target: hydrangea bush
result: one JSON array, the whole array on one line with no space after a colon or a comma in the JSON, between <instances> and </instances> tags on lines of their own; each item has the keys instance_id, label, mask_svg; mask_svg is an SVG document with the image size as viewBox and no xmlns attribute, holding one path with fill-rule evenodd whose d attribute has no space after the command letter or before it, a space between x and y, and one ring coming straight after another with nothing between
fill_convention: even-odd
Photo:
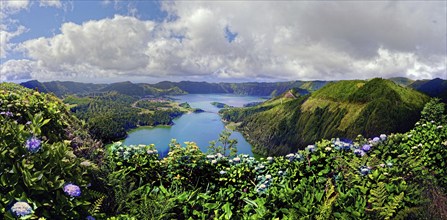
<instances>
[{"instance_id":1,"label":"hydrangea bush","mask_svg":"<svg viewBox=\"0 0 447 220\"><path fill-rule=\"evenodd\" d=\"M0 219L36 219L40 217L51 219L80 219L89 214L89 210L96 199L87 189L90 182L91 167L84 167L79 164L87 160L76 156L70 145L70 140L66 139L65 130L70 122L74 119L69 116L63 104L52 96L42 94L11 84L0 84L0 112L6 112L0 115ZM66 194L67 190L63 187L70 183L76 184L78 190L70 190L71 194Z\"/></svg>"}]
</instances>

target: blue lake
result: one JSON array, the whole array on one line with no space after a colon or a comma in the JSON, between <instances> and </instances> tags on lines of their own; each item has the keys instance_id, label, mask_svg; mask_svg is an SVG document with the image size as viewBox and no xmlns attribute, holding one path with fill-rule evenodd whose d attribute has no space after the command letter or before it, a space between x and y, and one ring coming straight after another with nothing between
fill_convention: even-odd
<instances>
[{"instance_id":1,"label":"blue lake","mask_svg":"<svg viewBox=\"0 0 447 220\"><path fill-rule=\"evenodd\" d=\"M207 111L202 113L193 113L185 114L178 118L173 120L174 126L141 127L128 132L128 136L122 143L126 145L149 144L154 144L159 152L162 156L166 155L169 149L169 144L172 139L176 139L179 143L183 144L188 141L195 142L204 153L208 150L209 142L218 139L220 134L225 128L218 113L219 109L211 104L211 102L221 102L231 106L240 107L247 103L266 100L260 97L250 96L241 96L229 94L189 94L187 95L177 96L173 97L179 102L188 102L194 108L199 108ZM234 131L230 137L238 140L237 146L238 153L253 155L250 144L245 140L241 133Z\"/></svg>"}]
</instances>

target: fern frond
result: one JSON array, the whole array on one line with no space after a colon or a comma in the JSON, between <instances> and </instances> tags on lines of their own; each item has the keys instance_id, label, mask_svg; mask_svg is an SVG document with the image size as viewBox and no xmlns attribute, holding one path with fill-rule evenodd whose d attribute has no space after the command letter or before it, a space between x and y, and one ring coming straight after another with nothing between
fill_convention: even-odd
<instances>
[{"instance_id":1,"label":"fern frond","mask_svg":"<svg viewBox=\"0 0 447 220\"><path fill-rule=\"evenodd\" d=\"M89 209L89 213L92 214L94 214L99 212L104 199L107 197L103 196L99 198L93 203L93 206Z\"/></svg>"},{"instance_id":2,"label":"fern frond","mask_svg":"<svg viewBox=\"0 0 447 220\"><path fill-rule=\"evenodd\" d=\"M404 192L402 192L397 196L393 197L392 201L387 204L384 208L384 210L379 214L387 220L391 218L398 208L399 208L404 197Z\"/></svg>"},{"instance_id":3,"label":"fern frond","mask_svg":"<svg viewBox=\"0 0 447 220\"><path fill-rule=\"evenodd\" d=\"M405 207L405 208L399 211L394 218L394 220L403 220L407 218L410 214L418 214L422 212L422 207Z\"/></svg>"},{"instance_id":4,"label":"fern frond","mask_svg":"<svg viewBox=\"0 0 447 220\"><path fill-rule=\"evenodd\" d=\"M332 213L332 209L333 205L336 200L338 196L338 194L335 190L335 186L332 183L331 179L328 179L326 185L326 192L325 199L321 207L320 208L320 214L315 218L318 220L330 219Z\"/></svg>"},{"instance_id":5,"label":"fern frond","mask_svg":"<svg viewBox=\"0 0 447 220\"><path fill-rule=\"evenodd\" d=\"M368 202L372 204L372 209L366 209L369 211L379 211L383 210L384 207L383 207L387 198L387 192L385 187L385 183L381 182L380 181L377 185L377 188L373 189L370 190L371 197L368 200Z\"/></svg>"}]
</instances>

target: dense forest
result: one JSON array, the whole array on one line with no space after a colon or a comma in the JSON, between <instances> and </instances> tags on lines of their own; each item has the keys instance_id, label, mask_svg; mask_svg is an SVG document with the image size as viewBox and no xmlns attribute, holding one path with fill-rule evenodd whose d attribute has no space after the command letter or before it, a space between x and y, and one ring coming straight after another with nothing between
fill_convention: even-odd
<instances>
[{"instance_id":1,"label":"dense forest","mask_svg":"<svg viewBox=\"0 0 447 220\"><path fill-rule=\"evenodd\" d=\"M155 101L146 100L135 97L114 92L103 93L93 96L78 97L74 96L68 96L63 101L71 106L71 110L77 118L85 120L93 137L107 143L125 138L127 134L126 131L139 126L173 125L172 119L176 118L184 113L193 110L188 106L185 108L169 100Z\"/></svg>"},{"instance_id":2,"label":"dense forest","mask_svg":"<svg viewBox=\"0 0 447 220\"><path fill-rule=\"evenodd\" d=\"M239 128L245 135L248 141L252 143L254 152L264 155L283 155L291 151L295 151L301 146L305 146L322 138L341 137L353 139L359 134L366 136L375 136L382 133L401 132L408 131L419 118L419 114L425 103L429 100L428 96L406 87L399 86L391 81L380 79L374 79L366 81L360 80L332 82L310 95L294 97L286 93L254 107L225 109L220 111L222 118L226 121L241 122Z\"/></svg>"},{"instance_id":3,"label":"dense forest","mask_svg":"<svg viewBox=\"0 0 447 220\"><path fill-rule=\"evenodd\" d=\"M445 168L447 159L447 114L445 104L436 99L427 101L420 114L420 118L407 132L365 137L359 136L349 142L334 137L319 140L303 149L283 156L256 159L247 155L227 155L220 153L203 154L193 142L182 146L173 140L168 156L162 159L153 145L125 146L118 142L107 147L93 140L80 120L73 115L62 101L52 95L40 93L14 84L2 83L0 89L0 219L173 219L405 219L447 219L447 173ZM358 94L354 92L345 99L366 100L374 93ZM280 97L270 103L294 105L294 98L287 102ZM112 95L99 98L125 102ZM305 97L297 97L298 102L305 102ZM89 104L91 100L84 99L80 101ZM268 108L268 104L261 104L262 108ZM377 80L373 83L384 83Z\"/></svg>"}]
</instances>

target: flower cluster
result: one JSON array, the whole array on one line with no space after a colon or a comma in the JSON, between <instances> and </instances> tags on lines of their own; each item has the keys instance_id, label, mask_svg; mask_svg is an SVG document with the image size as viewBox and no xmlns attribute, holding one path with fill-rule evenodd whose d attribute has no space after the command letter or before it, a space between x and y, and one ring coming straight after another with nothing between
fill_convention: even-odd
<instances>
[{"instance_id":1,"label":"flower cluster","mask_svg":"<svg viewBox=\"0 0 447 220\"><path fill-rule=\"evenodd\" d=\"M70 183L68 184L67 184L63 187L63 191L68 195L72 197L79 197L81 195L81 191L80 187L74 184Z\"/></svg>"},{"instance_id":2,"label":"flower cluster","mask_svg":"<svg viewBox=\"0 0 447 220\"><path fill-rule=\"evenodd\" d=\"M40 149L41 145L41 141L37 138L36 137L33 137L29 138L26 142L25 147L28 151L32 153L36 153Z\"/></svg>"},{"instance_id":3,"label":"flower cluster","mask_svg":"<svg viewBox=\"0 0 447 220\"><path fill-rule=\"evenodd\" d=\"M0 115L4 115L8 117L13 117L13 113L12 113L8 111L6 112L0 112Z\"/></svg>"},{"instance_id":4,"label":"flower cluster","mask_svg":"<svg viewBox=\"0 0 447 220\"><path fill-rule=\"evenodd\" d=\"M20 217L22 217L31 214L33 212L32 207L26 202L17 202L11 207L11 211L15 216Z\"/></svg>"},{"instance_id":5,"label":"flower cluster","mask_svg":"<svg viewBox=\"0 0 447 220\"><path fill-rule=\"evenodd\" d=\"M135 155L147 155L145 154L152 155L157 155L158 151L155 149L154 145L134 145L124 146L123 147L122 142L115 142L110 148L112 154L116 156L125 160L129 160L131 158Z\"/></svg>"},{"instance_id":6,"label":"flower cluster","mask_svg":"<svg viewBox=\"0 0 447 220\"><path fill-rule=\"evenodd\" d=\"M292 153L289 154L288 153L285 157L291 161L289 162L291 162L295 160L301 161L303 158L303 156L301 154L297 153L294 154Z\"/></svg>"},{"instance_id":7,"label":"flower cluster","mask_svg":"<svg viewBox=\"0 0 447 220\"><path fill-rule=\"evenodd\" d=\"M353 145L351 143L342 141L338 138L334 139L331 145L331 146L337 150L341 150L350 151L353 147Z\"/></svg>"}]
</instances>

